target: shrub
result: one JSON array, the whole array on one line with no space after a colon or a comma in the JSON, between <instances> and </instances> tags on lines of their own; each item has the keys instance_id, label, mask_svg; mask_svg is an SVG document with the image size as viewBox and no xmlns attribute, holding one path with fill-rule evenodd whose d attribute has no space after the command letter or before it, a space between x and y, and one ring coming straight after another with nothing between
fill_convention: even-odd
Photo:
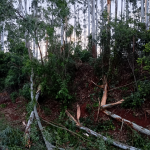
<instances>
[{"instance_id":1,"label":"shrub","mask_svg":"<svg viewBox=\"0 0 150 150\"><path fill-rule=\"evenodd\" d=\"M30 91L30 87L29 83L25 83L22 88L23 89L19 89L19 95L24 97L25 99L30 100L31 98Z\"/></svg>"},{"instance_id":2,"label":"shrub","mask_svg":"<svg viewBox=\"0 0 150 150\"><path fill-rule=\"evenodd\" d=\"M8 126L9 127L7 127L3 130L0 132L0 145L6 148L6 146L9 150L9 148L12 149L19 149L20 147L20 150L24 147L22 147L23 145L23 133L18 129L14 129Z\"/></svg>"},{"instance_id":3,"label":"shrub","mask_svg":"<svg viewBox=\"0 0 150 150\"><path fill-rule=\"evenodd\" d=\"M9 70L8 64L9 60L10 62L11 56L9 53L5 53L1 51L0 52L0 91L4 89L5 81L5 77L6 77Z\"/></svg>"},{"instance_id":4,"label":"shrub","mask_svg":"<svg viewBox=\"0 0 150 150\"><path fill-rule=\"evenodd\" d=\"M136 84L138 84L138 88L137 92L133 93L131 93L131 95L129 97L125 98L125 100L122 104L123 107L130 107L135 108L140 106L144 103L145 99L150 93L149 90L150 92L150 84L148 80L144 80L146 81L140 81Z\"/></svg>"}]
</instances>

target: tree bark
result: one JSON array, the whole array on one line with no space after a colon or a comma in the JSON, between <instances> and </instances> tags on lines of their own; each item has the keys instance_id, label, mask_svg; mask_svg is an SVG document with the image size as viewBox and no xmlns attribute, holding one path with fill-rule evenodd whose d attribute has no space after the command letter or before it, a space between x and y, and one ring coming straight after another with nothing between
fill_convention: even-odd
<instances>
[{"instance_id":1,"label":"tree bark","mask_svg":"<svg viewBox=\"0 0 150 150\"><path fill-rule=\"evenodd\" d=\"M145 21L146 29L148 29L148 2L149 1L145 0Z\"/></svg>"},{"instance_id":2,"label":"tree bark","mask_svg":"<svg viewBox=\"0 0 150 150\"><path fill-rule=\"evenodd\" d=\"M117 20L117 16L118 6L118 0L115 0L115 20Z\"/></svg>"},{"instance_id":3,"label":"tree bark","mask_svg":"<svg viewBox=\"0 0 150 150\"><path fill-rule=\"evenodd\" d=\"M90 36L90 2L92 1L88 0L88 36Z\"/></svg>"},{"instance_id":4,"label":"tree bark","mask_svg":"<svg viewBox=\"0 0 150 150\"><path fill-rule=\"evenodd\" d=\"M144 23L144 0L141 0L141 22Z\"/></svg>"},{"instance_id":5,"label":"tree bark","mask_svg":"<svg viewBox=\"0 0 150 150\"><path fill-rule=\"evenodd\" d=\"M93 58L97 58L97 54L95 40L95 0L93 0L92 3L92 54Z\"/></svg>"}]
</instances>

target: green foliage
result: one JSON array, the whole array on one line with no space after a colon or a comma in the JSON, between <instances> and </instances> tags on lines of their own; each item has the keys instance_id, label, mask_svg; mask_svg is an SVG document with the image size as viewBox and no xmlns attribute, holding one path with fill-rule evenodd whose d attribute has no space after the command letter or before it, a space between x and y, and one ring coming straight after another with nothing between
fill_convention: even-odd
<instances>
[{"instance_id":1,"label":"green foliage","mask_svg":"<svg viewBox=\"0 0 150 150\"><path fill-rule=\"evenodd\" d=\"M19 95L24 97L25 99L30 100L31 98L30 90L30 86L29 83L25 83L22 88L23 89L19 89Z\"/></svg>"},{"instance_id":2,"label":"green foliage","mask_svg":"<svg viewBox=\"0 0 150 150\"><path fill-rule=\"evenodd\" d=\"M8 148L9 149L16 149L21 150L23 147L23 132L22 132L18 129L14 129L8 126L4 129L5 130L0 131L0 144L1 146L6 148L7 146Z\"/></svg>"},{"instance_id":3,"label":"green foliage","mask_svg":"<svg viewBox=\"0 0 150 150\"><path fill-rule=\"evenodd\" d=\"M87 62L91 59L89 58L92 57L91 53L89 51L85 50L81 50L80 47L81 46L76 46L75 53L75 57L77 57L83 61L81 62Z\"/></svg>"},{"instance_id":4,"label":"green foliage","mask_svg":"<svg viewBox=\"0 0 150 150\"><path fill-rule=\"evenodd\" d=\"M125 100L122 104L123 107L130 108L135 108L140 106L144 103L145 99L150 93L149 90L150 92L150 84L148 80L144 80L146 81L140 81L136 84L138 84L138 88L137 92L131 93L131 95L129 97L125 98Z\"/></svg>"},{"instance_id":5,"label":"green foliage","mask_svg":"<svg viewBox=\"0 0 150 150\"><path fill-rule=\"evenodd\" d=\"M5 53L1 51L0 52L0 91L4 89L5 82L4 82L6 77L9 70L8 64L11 58L11 55L9 53Z\"/></svg>"},{"instance_id":6,"label":"green foliage","mask_svg":"<svg viewBox=\"0 0 150 150\"><path fill-rule=\"evenodd\" d=\"M68 87L71 81L71 78L74 73L75 69L71 68L72 66L75 68L74 62L69 58L68 59L67 49L66 47L65 52L65 54L61 56L60 57L57 53L56 55L57 51L54 52L56 53L52 53L50 52L48 57L48 61L43 64L45 65L43 65L37 61L33 61L32 65L34 73L35 74L36 74L34 81L35 80L36 87L37 86L40 84L42 88L42 94L44 95L48 95L52 98L54 98L61 101L63 104L68 105L71 101L73 97L71 96L70 91ZM70 68L72 69L69 69Z\"/></svg>"},{"instance_id":7,"label":"green foliage","mask_svg":"<svg viewBox=\"0 0 150 150\"><path fill-rule=\"evenodd\" d=\"M17 96L18 98L18 93L16 92L12 92L10 95L12 102L15 103Z\"/></svg>"},{"instance_id":8,"label":"green foliage","mask_svg":"<svg viewBox=\"0 0 150 150\"><path fill-rule=\"evenodd\" d=\"M127 142L131 144L129 145L133 144L131 145L137 148L141 148L143 150L149 150L150 148L150 142L148 138L144 138L136 131L132 129L131 128L132 132L132 135L131 132L128 136L128 141Z\"/></svg>"},{"instance_id":9,"label":"green foliage","mask_svg":"<svg viewBox=\"0 0 150 150\"><path fill-rule=\"evenodd\" d=\"M23 63L26 63L27 59L26 57L22 57L17 55L18 54L11 54L11 59L9 63L8 62L9 68L9 70L6 78L5 79L5 87L7 88L11 88L16 89L17 87L21 87L23 83L27 81L28 73L30 72L26 72L26 68L27 69L25 64Z\"/></svg>"}]
</instances>

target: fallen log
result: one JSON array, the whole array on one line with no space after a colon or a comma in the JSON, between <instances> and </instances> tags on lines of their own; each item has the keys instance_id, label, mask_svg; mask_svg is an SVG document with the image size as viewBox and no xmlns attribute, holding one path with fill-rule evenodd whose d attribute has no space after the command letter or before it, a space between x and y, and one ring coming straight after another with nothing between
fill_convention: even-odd
<instances>
[{"instance_id":1,"label":"fallen log","mask_svg":"<svg viewBox=\"0 0 150 150\"><path fill-rule=\"evenodd\" d=\"M126 150L140 150L140 149L127 145L114 140L108 138L104 136L103 136L100 134L86 127L82 126L81 127L81 123L80 125L77 120L66 110L66 113L71 120L75 122L77 127L82 130L86 131L88 133L97 137L99 137L103 139L105 141L111 141L111 145L112 143L113 145Z\"/></svg>"},{"instance_id":2,"label":"fallen log","mask_svg":"<svg viewBox=\"0 0 150 150\"><path fill-rule=\"evenodd\" d=\"M102 112L106 113L105 114L121 122L123 122L127 125L140 132L147 135L150 135L150 130L147 129L142 127L143 126L140 126L132 122L121 117L117 115L112 113L112 112L106 110Z\"/></svg>"},{"instance_id":3,"label":"fallen log","mask_svg":"<svg viewBox=\"0 0 150 150\"><path fill-rule=\"evenodd\" d=\"M56 146L54 146L46 140L46 139L43 132L43 128L39 117L37 112L36 105L35 103L34 107L34 111L35 117L37 121L39 128L43 137L45 144L47 148L47 150L52 150L56 148ZM39 97L40 92L41 91L37 92L36 97L35 98L37 102ZM59 148L57 149L64 150L63 148Z\"/></svg>"},{"instance_id":4,"label":"fallen log","mask_svg":"<svg viewBox=\"0 0 150 150\"><path fill-rule=\"evenodd\" d=\"M25 131L25 139L28 140L29 140L30 136L30 127L33 121L34 117L34 111L32 111L30 115L30 117L27 124Z\"/></svg>"}]
</instances>

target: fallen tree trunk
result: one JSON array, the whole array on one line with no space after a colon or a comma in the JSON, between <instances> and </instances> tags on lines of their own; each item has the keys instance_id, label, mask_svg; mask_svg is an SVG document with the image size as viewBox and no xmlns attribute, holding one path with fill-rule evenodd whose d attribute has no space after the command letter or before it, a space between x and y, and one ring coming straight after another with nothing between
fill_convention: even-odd
<instances>
[{"instance_id":1,"label":"fallen tree trunk","mask_svg":"<svg viewBox=\"0 0 150 150\"><path fill-rule=\"evenodd\" d=\"M97 137L99 137L103 139L105 141L111 141L111 145L112 143L113 145L126 150L140 150L140 149L127 145L114 140L108 138L104 136L103 136L100 134L86 127L82 127L84 126L80 127L79 128L83 130L84 130L88 133Z\"/></svg>"},{"instance_id":2,"label":"fallen tree trunk","mask_svg":"<svg viewBox=\"0 0 150 150\"><path fill-rule=\"evenodd\" d=\"M25 139L28 140L29 140L30 136L29 133L30 135L30 127L33 121L34 117L34 111L32 111L30 115L30 117L27 124L25 131Z\"/></svg>"},{"instance_id":3,"label":"fallen tree trunk","mask_svg":"<svg viewBox=\"0 0 150 150\"><path fill-rule=\"evenodd\" d=\"M147 129L142 127L143 126L140 126L128 120L124 119L121 117L117 115L110 112L111 111L104 110L106 111L102 111L107 115L108 115L117 120L124 123L138 131L144 134L149 135L150 135L150 130Z\"/></svg>"},{"instance_id":4,"label":"fallen tree trunk","mask_svg":"<svg viewBox=\"0 0 150 150\"><path fill-rule=\"evenodd\" d=\"M84 130L88 133L97 137L99 137L103 139L105 141L111 141L113 145L126 150L140 150L140 149L130 146L127 145L114 140L108 138L104 136L103 136L100 134L86 127L82 126L81 127L81 123L80 125L77 120L66 110L66 113L71 120L75 122L77 127L80 129Z\"/></svg>"},{"instance_id":5,"label":"fallen tree trunk","mask_svg":"<svg viewBox=\"0 0 150 150\"><path fill-rule=\"evenodd\" d=\"M34 110L35 117L38 123L39 128L43 137L45 144L47 148L47 150L52 150L58 147L54 146L46 140L46 139L43 132L43 128L39 117L37 112L36 105L35 103ZM41 91L37 92L36 97L35 98L37 102L39 97L40 92ZM64 150L63 148L59 148L57 149Z\"/></svg>"}]
</instances>

